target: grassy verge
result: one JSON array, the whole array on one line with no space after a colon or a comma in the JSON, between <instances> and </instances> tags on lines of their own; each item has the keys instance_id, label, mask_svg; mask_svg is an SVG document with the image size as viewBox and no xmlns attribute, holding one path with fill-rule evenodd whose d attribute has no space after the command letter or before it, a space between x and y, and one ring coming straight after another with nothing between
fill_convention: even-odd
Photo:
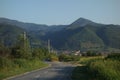
<instances>
[{"instance_id":1,"label":"grassy verge","mask_svg":"<svg viewBox=\"0 0 120 80\"><path fill-rule=\"evenodd\" d=\"M96 80L120 80L120 61L114 60L100 60L98 61L92 62L87 66L89 67L88 72L89 72L93 75L92 76L96 78Z\"/></svg>"},{"instance_id":2,"label":"grassy verge","mask_svg":"<svg viewBox=\"0 0 120 80\"><path fill-rule=\"evenodd\" d=\"M103 59L105 58L102 56L97 56L95 57L81 57L79 63L79 64L86 65L92 62Z\"/></svg>"},{"instance_id":3,"label":"grassy verge","mask_svg":"<svg viewBox=\"0 0 120 80\"><path fill-rule=\"evenodd\" d=\"M93 78L87 71L88 68L85 66L78 66L73 70L72 75L72 80L95 80Z\"/></svg>"},{"instance_id":4,"label":"grassy verge","mask_svg":"<svg viewBox=\"0 0 120 80\"><path fill-rule=\"evenodd\" d=\"M1 67L0 70L0 80L4 79L5 78L19 74L26 73L24 72L31 71L37 69L42 68L46 66L48 66L48 64L46 64L40 61L41 60L35 60L37 59L33 60L29 60L21 59L16 59L14 60L9 60L3 61L3 62L6 67L4 67L0 66Z\"/></svg>"},{"instance_id":5,"label":"grassy verge","mask_svg":"<svg viewBox=\"0 0 120 80\"><path fill-rule=\"evenodd\" d=\"M93 57L85 57L81 58L81 61L80 59L79 64L83 64L85 66L79 66L75 68L72 75L72 79L75 80L120 80L120 61L118 57L118 53L116 57L115 55L113 56L108 56L107 58Z\"/></svg>"},{"instance_id":6,"label":"grassy verge","mask_svg":"<svg viewBox=\"0 0 120 80\"><path fill-rule=\"evenodd\" d=\"M88 72L88 66L85 66L91 62L98 60L103 59L103 57L99 56L96 57L81 57L79 62L78 60L77 63L78 64L80 64L80 66L78 66L73 70L72 75L72 80L95 80L91 73Z\"/></svg>"}]
</instances>

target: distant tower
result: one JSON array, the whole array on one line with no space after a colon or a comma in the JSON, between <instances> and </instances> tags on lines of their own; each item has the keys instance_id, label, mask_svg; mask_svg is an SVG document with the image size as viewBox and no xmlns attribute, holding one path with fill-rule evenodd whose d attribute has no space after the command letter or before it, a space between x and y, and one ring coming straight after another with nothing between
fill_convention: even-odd
<instances>
[{"instance_id":1,"label":"distant tower","mask_svg":"<svg viewBox=\"0 0 120 80\"><path fill-rule=\"evenodd\" d=\"M48 51L50 54L50 40L48 40Z\"/></svg>"}]
</instances>

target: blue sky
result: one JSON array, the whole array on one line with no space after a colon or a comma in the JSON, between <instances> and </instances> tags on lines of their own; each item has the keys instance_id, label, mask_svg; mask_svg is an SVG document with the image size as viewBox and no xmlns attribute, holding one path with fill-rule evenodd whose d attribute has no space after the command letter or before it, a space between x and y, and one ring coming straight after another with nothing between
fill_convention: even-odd
<instances>
[{"instance_id":1,"label":"blue sky","mask_svg":"<svg viewBox=\"0 0 120 80\"><path fill-rule=\"evenodd\" d=\"M0 0L0 17L4 17L8 18L25 22L28 22L41 24L54 25L65 24L69 24L76 20L77 19L81 17L92 20L92 21L100 23L111 24L119 24L120 26L120 0Z\"/></svg>"}]
</instances>

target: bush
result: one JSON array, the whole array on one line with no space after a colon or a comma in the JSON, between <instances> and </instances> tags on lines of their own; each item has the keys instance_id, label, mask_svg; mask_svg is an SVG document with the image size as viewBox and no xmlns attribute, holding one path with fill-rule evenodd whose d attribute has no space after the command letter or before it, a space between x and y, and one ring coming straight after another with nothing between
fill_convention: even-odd
<instances>
[{"instance_id":1,"label":"bush","mask_svg":"<svg viewBox=\"0 0 120 80\"><path fill-rule=\"evenodd\" d=\"M0 57L0 69L7 68L9 67L10 68L14 66L14 63L9 59L2 57Z\"/></svg>"},{"instance_id":2,"label":"bush","mask_svg":"<svg viewBox=\"0 0 120 80\"><path fill-rule=\"evenodd\" d=\"M28 64L27 60L23 59L14 59L14 64L20 67L21 69L21 67L25 67L29 65Z\"/></svg>"},{"instance_id":3,"label":"bush","mask_svg":"<svg viewBox=\"0 0 120 80\"><path fill-rule=\"evenodd\" d=\"M105 59L101 57L84 57L80 59L80 63L85 64L85 67L88 67L85 69L87 69L85 73L86 73L85 76L87 74L91 76L91 79L90 78L86 80L119 80L120 80L120 62L118 58L116 56L118 56L118 54L114 54L114 57L113 55L112 57L113 54L111 55L112 54L108 55L109 56ZM78 77L82 74L80 74L79 73L77 77ZM82 78L78 78L79 79L74 79L77 80ZM76 71L79 72L81 71ZM84 78L83 80L85 80Z\"/></svg>"},{"instance_id":4,"label":"bush","mask_svg":"<svg viewBox=\"0 0 120 80\"><path fill-rule=\"evenodd\" d=\"M119 65L120 67L120 62L119 61L107 60L98 60L100 61L96 61L92 62L88 65L89 69L88 71L91 73L92 71L93 76L97 78L97 80L120 80L120 69Z\"/></svg>"},{"instance_id":5,"label":"bush","mask_svg":"<svg viewBox=\"0 0 120 80\"><path fill-rule=\"evenodd\" d=\"M94 52L96 51L87 51L87 52L82 54L82 56L88 56L86 57L95 56L101 56L101 54L99 53Z\"/></svg>"},{"instance_id":6,"label":"bush","mask_svg":"<svg viewBox=\"0 0 120 80\"><path fill-rule=\"evenodd\" d=\"M80 60L80 56L72 55L60 54L59 57L59 61L63 61L67 62L70 61L79 61Z\"/></svg>"},{"instance_id":7,"label":"bush","mask_svg":"<svg viewBox=\"0 0 120 80\"><path fill-rule=\"evenodd\" d=\"M78 63L85 65L87 65L91 63L92 62L103 59L103 57L102 56L99 56L95 57L82 57L80 58L80 62Z\"/></svg>"},{"instance_id":8,"label":"bush","mask_svg":"<svg viewBox=\"0 0 120 80\"><path fill-rule=\"evenodd\" d=\"M113 53L109 54L106 58L106 59L119 60L120 62L120 53Z\"/></svg>"},{"instance_id":9,"label":"bush","mask_svg":"<svg viewBox=\"0 0 120 80\"><path fill-rule=\"evenodd\" d=\"M36 49L33 49L32 56L33 58L37 58L41 60L44 60L45 58L45 54L42 49L38 48L34 48Z\"/></svg>"}]
</instances>

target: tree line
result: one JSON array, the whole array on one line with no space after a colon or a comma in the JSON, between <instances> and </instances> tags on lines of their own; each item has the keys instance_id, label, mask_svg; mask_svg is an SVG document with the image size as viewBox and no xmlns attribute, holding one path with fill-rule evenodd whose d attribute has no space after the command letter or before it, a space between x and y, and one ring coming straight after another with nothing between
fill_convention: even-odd
<instances>
[{"instance_id":1,"label":"tree line","mask_svg":"<svg viewBox=\"0 0 120 80\"><path fill-rule=\"evenodd\" d=\"M25 34L21 34L18 38L15 45L14 45L10 47L3 46L5 45L1 42L0 43L0 57L3 57L11 59L30 59L37 58L41 60L42 60L48 57L49 53L48 55L48 50L45 48L38 48L40 47L35 48L31 48L29 40Z\"/></svg>"}]
</instances>

